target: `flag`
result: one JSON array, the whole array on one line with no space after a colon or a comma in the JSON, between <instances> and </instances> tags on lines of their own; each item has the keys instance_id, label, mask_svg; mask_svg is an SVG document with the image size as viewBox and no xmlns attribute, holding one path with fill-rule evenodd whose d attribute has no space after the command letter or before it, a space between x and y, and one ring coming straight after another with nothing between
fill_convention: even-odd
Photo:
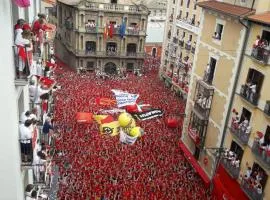
<instances>
[{"instance_id":1,"label":"flag","mask_svg":"<svg viewBox=\"0 0 270 200\"><path fill-rule=\"evenodd\" d=\"M103 98L97 97L95 100L96 104L101 105L115 105L116 103L117 102L113 99L107 98Z\"/></svg>"},{"instance_id":2,"label":"flag","mask_svg":"<svg viewBox=\"0 0 270 200\"><path fill-rule=\"evenodd\" d=\"M114 24L111 23L109 27L109 35L111 39L113 37L114 29Z\"/></svg>"},{"instance_id":3,"label":"flag","mask_svg":"<svg viewBox=\"0 0 270 200\"><path fill-rule=\"evenodd\" d=\"M123 17L122 23L120 27L120 35L122 39L125 35L126 25L126 24L125 20Z\"/></svg>"},{"instance_id":4,"label":"flag","mask_svg":"<svg viewBox=\"0 0 270 200\"><path fill-rule=\"evenodd\" d=\"M114 93L117 103L117 105L119 108L125 106L129 105L133 105L137 103L136 102L139 96L139 94L133 94L119 90L118 90L112 89L114 90L110 90Z\"/></svg>"},{"instance_id":5,"label":"flag","mask_svg":"<svg viewBox=\"0 0 270 200\"><path fill-rule=\"evenodd\" d=\"M104 33L104 40L106 40L108 36L108 28L107 24L105 24Z\"/></svg>"},{"instance_id":6,"label":"flag","mask_svg":"<svg viewBox=\"0 0 270 200\"><path fill-rule=\"evenodd\" d=\"M147 111L134 114L133 113L133 117L134 117L139 120L143 120L141 121L145 120L150 119L157 117L159 117L163 115L163 111L159 109L152 109L148 111Z\"/></svg>"},{"instance_id":7,"label":"flag","mask_svg":"<svg viewBox=\"0 0 270 200\"><path fill-rule=\"evenodd\" d=\"M96 26L96 30L97 36L98 38L98 34L99 22L99 16L97 19Z\"/></svg>"}]
</instances>

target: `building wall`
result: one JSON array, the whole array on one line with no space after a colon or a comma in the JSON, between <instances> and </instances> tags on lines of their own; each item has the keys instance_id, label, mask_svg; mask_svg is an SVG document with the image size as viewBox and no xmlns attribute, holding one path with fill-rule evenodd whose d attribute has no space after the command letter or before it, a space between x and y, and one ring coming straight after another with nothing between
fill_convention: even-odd
<instances>
[{"instance_id":1,"label":"building wall","mask_svg":"<svg viewBox=\"0 0 270 200\"><path fill-rule=\"evenodd\" d=\"M95 61L95 66L101 70L105 67L99 64L106 64L101 57L106 57L107 43L111 42L116 43L117 47L116 47L118 55L111 59L118 67L125 66L125 60L127 57L127 45L132 43L136 45L136 50L137 56L133 58L134 64L139 67L143 63L143 59L147 22L148 13L144 11L140 13L132 13L127 11L125 12L111 12L104 10L86 10L83 4L81 5L79 9L60 3L58 5L58 16L59 27L57 35L63 46L73 54L70 58L70 60L74 58L74 61L69 62L75 68L81 67L86 68L87 62L90 60ZM126 35L122 39L115 28L114 33L112 38L108 37L104 38L104 28L106 24L109 25L110 21L115 21L119 25L123 23L123 18L127 18L126 27ZM96 42L96 55L86 55L86 41ZM86 32L85 25L89 20L94 20L96 25L95 31L91 33ZM131 23L137 23L140 30L137 35L129 35L128 32ZM68 28L65 21L69 16L73 26L72 28ZM65 61L64 57L67 57L65 50L58 54L61 60ZM101 7L106 5L96 4ZM118 2L118 6L122 2ZM128 59L132 61L132 58Z\"/></svg>"},{"instance_id":2,"label":"building wall","mask_svg":"<svg viewBox=\"0 0 270 200\"><path fill-rule=\"evenodd\" d=\"M2 24L1 37L5 39L0 40L0 51L1 55L0 60L3 66L6 66L0 68L1 73L0 84L1 92L1 110L3 113L0 118L1 122L1 131L0 150L2 154L1 158L0 175L2 183L1 190L1 199L10 200L20 200L24 199L22 174L20 168L20 151L18 141L19 136L18 131L18 120L19 122L18 114L18 89L16 89L14 81L15 77L15 72L12 46L13 44L13 27L12 6L12 2L8 0L2 0L0 3L0 23ZM22 13L18 14L16 15L22 17ZM25 102L24 105L25 105L29 102Z\"/></svg>"},{"instance_id":3,"label":"building wall","mask_svg":"<svg viewBox=\"0 0 270 200\"><path fill-rule=\"evenodd\" d=\"M270 183L269 179L270 175L270 171L257 157L252 151L252 146L254 142L257 137L257 130L265 134L267 126L270 126L270 117L264 113L264 108L266 101L270 100L269 86L270 82L270 72L269 65L264 65L252 58L251 53L253 45L257 35L262 35L262 30L270 30L268 27L259 24L251 23L251 28L249 37L247 43L245 54L242 65L236 93L234 96L233 107L239 114L241 117L243 107L244 108L251 112L251 118L249 123L251 127L251 133L249 137L248 144L244 144L240 143L233 133L229 128L231 125L231 119L228 125L227 133L224 147L230 148L232 141L236 142L242 149L244 151L243 156L241 161L240 172L241 175L245 174L247 168L247 164L252 167L253 163L255 162L261 166L265 171L268 176L268 179L264 191L264 198L269 200L270 192ZM255 69L263 74L264 78L261 90L259 99L258 106L254 106L248 101L239 95L241 86L246 83L247 79L248 72L250 68ZM234 117L234 113L229 113L231 114L230 118ZM238 182L240 183L240 177L237 178Z\"/></svg>"},{"instance_id":4,"label":"building wall","mask_svg":"<svg viewBox=\"0 0 270 200\"><path fill-rule=\"evenodd\" d=\"M151 55L152 55L153 48L156 48L156 57L161 57L162 51L162 44L158 44L146 43L145 46L145 53Z\"/></svg>"},{"instance_id":5,"label":"building wall","mask_svg":"<svg viewBox=\"0 0 270 200\"><path fill-rule=\"evenodd\" d=\"M210 114L207 119L208 123L201 147L210 148L216 147L218 148L222 139L223 130L225 126L225 122L231 95L232 97L232 89L236 74L236 70L238 66L240 58L240 54L242 46L242 42L245 34L245 29L238 21L227 16L223 16L217 13L203 10L201 16L201 29L199 33L198 43L196 46L196 52L191 77L191 82L189 85L191 93L188 97L187 102L192 102L187 104L186 109L186 113L192 112L191 111L196 99L194 96L196 89L196 81L204 78L206 67L210 61L210 57L217 59L212 85L207 84L214 89L214 93L211 104ZM206 166L201 162L201 165L210 177L213 175L215 166L215 157L208 151L204 152L200 149L200 156L198 160L201 160L203 156L208 156L211 163ZM186 139L188 132L188 125L190 122L190 118L185 118L183 135L183 139L187 145L194 146L193 141ZM215 31L217 22L224 26L220 42L212 37ZM193 154L195 149L192 146Z\"/></svg>"}]
</instances>

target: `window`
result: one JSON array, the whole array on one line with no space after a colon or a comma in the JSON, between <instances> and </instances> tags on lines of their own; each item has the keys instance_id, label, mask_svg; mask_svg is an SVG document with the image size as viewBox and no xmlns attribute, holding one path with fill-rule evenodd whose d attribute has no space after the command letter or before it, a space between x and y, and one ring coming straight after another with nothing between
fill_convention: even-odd
<instances>
[{"instance_id":1,"label":"window","mask_svg":"<svg viewBox=\"0 0 270 200\"><path fill-rule=\"evenodd\" d=\"M189 40L191 43L192 39L192 35L189 35Z\"/></svg>"},{"instance_id":2,"label":"window","mask_svg":"<svg viewBox=\"0 0 270 200\"><path fill-rule=\"evenodd\" d=\"M84 15L82 13L80 16L81 26L84 26Z\"/></svg>"},{"instance_id":3,"label":"window","mask_svg":"<svg viewBox=\"0 0 270 200\"><path fill-rule=\"evenodd\" d=\"M267 127L264 137L264 144L262 145L266 146L270 145L270 126L267 126Z\"/></svg>"},{"instance_id":4,"label":"window","mask_svg":"<svg viewBox=\"0 0 270 200\"><path fill-rule=\"evenodd\" d=\"M252 167L252 170L251 177L253 177L257 175L258 174L260 174L261 178L260 184L261 184L263 190L264 190L267 180L268 176L266 172L265 172L263 168L259 167L261 166L255 162L254 163Z\"/></svg>"},{"instance_id":5,"label":"window","mask_svg":"<svg viewBox=\"0 0 270 200\"><path fill-rule=\"evenodd\" d=\"M92 71L94 70L94 62L89 62L88 60L87 65L87 67L86 65L87 70Z\"/></svg>"},{"instance_id":6,"label":"window","mask_svg":"<svg viewBox=\"0 0 270 200\"><path fill-rule=\"evenodd\" d=\"M187 0L187 8L189 8L190 2L190 0Z\"/></svg>"},{"instance_id":7,"label":"window","mask_svg":"<svg viewBox=\"0 0 270 200\"><path fill-rule=\"evenodd\" d=\"M186 17L185 17L187 21L189 15L188 11L187 13L186 11Z\"/></svg>"},{"instance_id":8,"label":"window","mask_svg":"<svg viewBox=\"0 0 270 200\"><path fill-rule=\"evenodd\" d=\"M183 6L183 0L181 0L180 6Z\"/></svg>"},{"instance_id":9,"label":"window","mask_svg":"<svg viewBox=\"0 0 270 200\"><path fill-rule=\"evenodd\" d=\"M239 124L245 120L248 120L249 123L251 118L252 113L250 111L243 107L241 116Z\"/></svg>"},{"instance_id":10,"label":"window","mask_svg":"<svg viewBox=\"0 0 270 200\"><path fill-rule=\"evenodd\" d=\"M210 61L206 68L204 77L204 81L211 85L213 81L214 77L215 69L217 60L215 58L211 57L210 60Z\"/></svg>"},{"instance_id":11,"label":"window","mask_svg":"<svg viewBox=\"0 0 270 200\"><path fill-rule=\"evenodd\" d=\"M80 67L83 67L83 60L80 60Z\"/></svg>"},{"instance_id":12,"label":"window","mask_svg":"<svg viewBox=\"0 0 270 200\"><path fill-rule=\"evenodd\" d=\"M255 84L256 85L255 92L255 93L259 94L263 83L264 77L264 75L260 72L254 69L250 68L248 74L247 79L246 81L247 85L251 85Z\"/></svg>"},{"instance_id":13,"label":"window","mask_svg":"<svg viewBox=\"0 0 270 200\"><path fill-rule=\"evenodd\" d=\"M183 39L185 37L186 33L187 32L183 31Z\"/></svg>"},{"instance_id":14,"label":"window","mask_svg":"<svg viewBox=\"0 0 270 200\"><path fill-rule=\"evenodd\" d=\"M222 36L223 29L223 25L218 23L216 26L216 28L215 32L213 36L214 39L221 40Z\"/></svg>"},{"instance_id":15,"label":"window","mask_svg":"<svg viewBox=\"0 0 270 200\"><path fill-rule=\"evenodd\" d=\"M230 151L231 151L235 153L237 157L236 159L240 161L241 161L243 154L243 149L234 141L233 140L231 144Z\"/></svg>"},{"instance_id":16,"label":"window","mask_svg":"<svg viewBox=\"0 0 270 200\"><path fill-rule=\"evenodd\" d=\"M173 4L175 4L175 0L173 0Z\"/></svg>"},{"instance_id":17,"label":"window","mask_svg":"<svg viewBox=\"0 0 270 200\"><path fill-rule=\"evenodd\" d=\"M195 25L196 15L194 13L191 21L191 25Z\"/></svg>"},{"instance_id":18,"label":"window","mask_svg":"<svg viewBox=\"0 0 270 200\"><path fill-rule=\"evenodd\" d=\"M268 31L263 30L261 39L264 41L267 41L268 46L270 42L270 32Z\"/></svg>"},{"instance_id":19,"label":"window","mask_svg":"<svg viewBox=\"0 0 270 200\"><path fill-rule=\"evenodd\" d=\"M117 1L118 0L111 0L111 3L115 3L116 5Z\"/></svg>"},{"instance_id":20,"label":"window","mask_svg":"<svg viewBox=\"0 0 270 200\"><path fill-rule=\"evenodd\" d=\"M197 0L195 0L194 5L194 10L198 9L197 8Z\"/></svg>"},{"instance_id":21,"label":"window","mask_svg":"<svg viewBox=\"0 0 270 200\"><path fill-rule=\"evenodd\" d=\"M134 68L134 64L132 63L127 63L127 67L126 71L129 72L133 72Z\"/></svg>"},{"instance_id":22,"label":"window","mask_svg":"<svg viewBox=\"0 0 270 200\"><path fill-rule=\"evenodd\" d=\"M109 25L110 24L116 25L116 21L109 21Z\"/></svg>"}]
</instances>

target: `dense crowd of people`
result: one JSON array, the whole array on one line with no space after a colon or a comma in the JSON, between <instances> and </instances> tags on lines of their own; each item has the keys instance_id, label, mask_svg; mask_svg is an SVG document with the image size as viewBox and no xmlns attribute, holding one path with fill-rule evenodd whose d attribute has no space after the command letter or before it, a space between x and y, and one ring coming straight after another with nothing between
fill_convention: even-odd
<instances>
[{"instance_id":1,"label":"dense crowd of people","mask_svg":"<svg viewBox=\"0 0 270 200\"><path fill-rule=\"evenodd\" d=\"M56 156L54 161L59 167L60 172L58 198L62 200L91 199L158 199L212 199L202 181L185 158L179 147L181 127L174 129L166 127L165 119L171 116L180 114L184 112L184 103L167 90L157 76L157 70L154 66L140 77L130 73L126 79L119 80L115 79L100 79L94 74L78 74L66 68L63 64L59 62L59 66L55 70L56 81L62 88L54 93L54 123ZM139 102L151 104L153 108L158 108L164 111L163 117L136 122L138 126L142 127L146 133L133 145L120 144L118 136L112 137L105 135L100 135L97 123L85 124L77 123L75 117L77 112L88 112L100 115L100 109L109 109L111 106L102 106L95 103L97 97L114 98L110 89L119 89L140 95ZM157 59L152 60L148 57L145 64L158 63Z\"/></svg>"}]
</instances>

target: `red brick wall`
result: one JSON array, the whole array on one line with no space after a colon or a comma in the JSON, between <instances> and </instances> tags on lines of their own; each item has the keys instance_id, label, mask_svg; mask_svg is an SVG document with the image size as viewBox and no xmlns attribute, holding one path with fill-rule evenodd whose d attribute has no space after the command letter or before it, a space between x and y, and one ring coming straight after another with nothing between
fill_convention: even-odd
<instances>
[{"instance_id":1,"label":"red brick wall","mask_svg":"<svg viewBox=\"0 0 270 200\"><path fill-rule=\"evenodd\" d=\"M158 57L161 57L162 49L162 44L145 44L145 52L150 55L152 55L152 49L154 48L158 49L157 50L156 56Z\"/></svg>"}]
</instances>

